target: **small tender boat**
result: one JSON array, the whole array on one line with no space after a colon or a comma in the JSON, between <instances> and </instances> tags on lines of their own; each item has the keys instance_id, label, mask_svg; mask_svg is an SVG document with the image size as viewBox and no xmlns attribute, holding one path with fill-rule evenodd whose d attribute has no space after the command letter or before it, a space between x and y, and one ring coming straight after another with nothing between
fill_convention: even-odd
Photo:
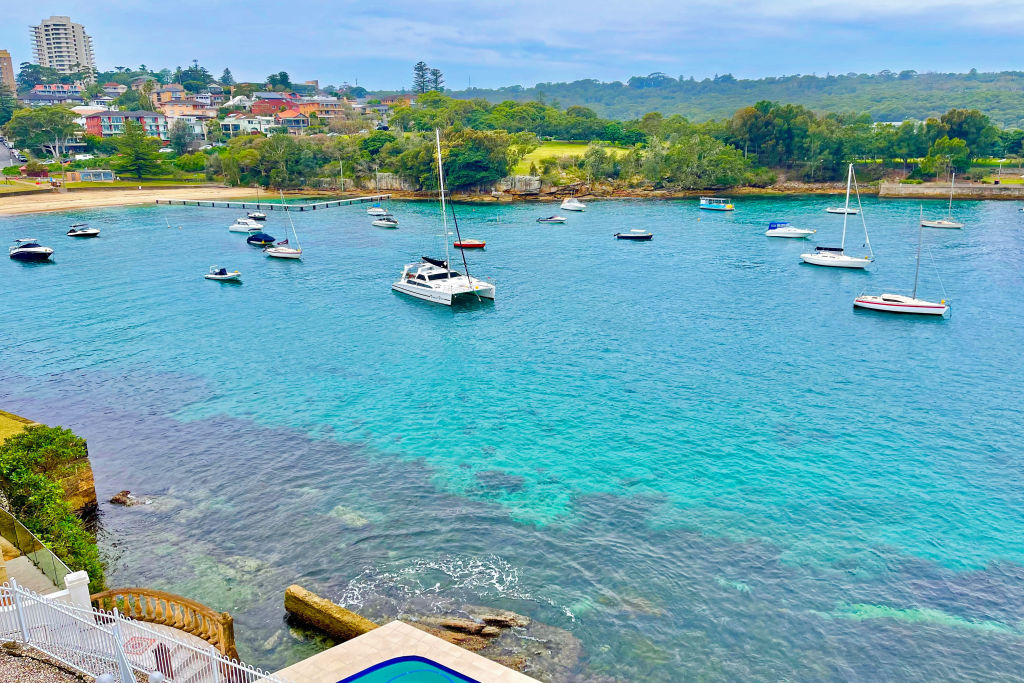
<instances>
[{"instance_id":1,"label":"small tender boat","mask_svg":"<svg viewBox=\"0 0 1024 683\"><path fill-rule=\"evenodd\" d=\"M575 211L584 211L587 206L575 197L568 197L561 202L560 208L564 210Z\"/></svg>"},{"instance_id":2,"label":"small tender boat","mask_svg":"<svg viewBox=\"0 0 1024 683\"><path fill-rule=\"evenodd\" d=\"M645 230L638 229L634 229L627 233L615 233L613 237L623 240L646 241L650 241L653 237L653 233Z\"/></svg>"},{"instance_id":3,"label":"small tender boat","mask_svg":"<svg viewBox=\"0 0 1024 683\"><path fill-rule=\"evenodd\" d=\"M547 217L537 219L537 222L542 223L546 223L559 224L567 222L567 218L563 216L554 215Z\"/></svg>"},{"instance_id":4,"label":"small tender boat","mask_svg":"<svg viewBox=\"0 0 1024 683\"><path fill-rule=\"evenodd\" d=\"M9 255L11 259L23 261L48 261L54 252L52 248L40 245L34 238L22 238L15 240L15 244L9 248Z\"/></svg>"},{"instance_id":5,"label":"small tender boat","mask_svg":"<svg viewBox=\"0 0 1024 683\"><path fill-rule=\"evenodd\" d=\"M387 215L388 211L379 205L375 205L367 208L367 214L371 216L382 216Z\"/></svg>"},{"instance_id":6,"label":"small tender boat","mask_svg":"<svg viewBox=\"0 0 1024 683\"><path fill-rule=\"evenodd\" d=\"M238 271L228 271L224 268L220 268L216 266L211 266L208 273L204 277L205 279L221 281L230 281L237 282L241 281L241 273Z\"/></svg>"},{"instance_id":7,"label":"small tender boat","mask_svg":"<svg viewBox=\"0 0 1024 683\"><path fill-rule=\"evenodd\" d=\"M816 233L816 230L801 229L791 225L790 223L782 221L770 222L765 235L772 237L795 238L805 238Z\"/></svg>"},{"instance_id":8,"label":"small tender boat","mask_svg":"<svg viewBox=\"0 0 1024 683\"><path fill-rule=\"evenodd\" d=\"M249 245L264 247L274 245L275 238L266 233L258 232L249 236L246 240Z\"/></svg>"},{"instance_id":9,"label":"small tender boat","mask_svg":"<svg viewBox=\"0 0 1024 683\"><path fill-rule=\"evenodd\" d=\"M398 220L389 214L386 214L377 216L371 223L373 226L385 228L397 228L399 224Z\"/></svg>"},{"instance_id":10,"label":"small tender boat","mask_svg":"<svg viewBox=\"0 0 1024 683\"><path fill-rule=\"evenodd\" d=\"M267 219L267 215L259 211L248 212L247 217L248 219L256 221L264 221Z\"/></svg>"},{"instance_id":11,"label":"small tender boat","mask_svg":"<svg viewBox=\"0 0 1024 683\"><path fill-rule=\"evenodd\" d=\"M859 214L859 210L856 208L838 207L828 207L825 212L833 214L854 215Z\"/></svg>"},{"instance_id":12,"label":"small tender boat","mask_svg":"<svg viewBox=\"0 0 1024 683\"><path fill-rule=\"evenodd\" d=\"M246 233L259 232L262 230L261 225L256 221L249 218L238 218L228 229L232 232Z\"/></svg>"},{"instance_id":13,"label":"small tender boat","mask_svg":"<svg viewBox=\"0 0 1024 683\"><path fill-rule=\"evenodd\" d=\"M468 239L462 239L454 242L454 247L462 249L483 249L486 244L484 240Z\"/></svg>"},{"instance_id":14,"label":"small tender boat","mask_svg":"<svg viewBox=\"0 0 1024 683\"><path fill-rule=\"evenodd\" d=\"M731 201L725 198L707 197L699 197L699 208L704 210L727 211L733 211L735 208Z\"/></svg>"},{"instance_id":15,"label":"small tender boat","mask_svg":"<svg viewBox=\"0 0 1024 683\"><path fill-rule=\"evenodd\" d=\"M100 233L99 228L89 228L87 224L83 223L71 225L67 233L67 236L74 237L98 237Z\"/></svg>"}]
</instances>

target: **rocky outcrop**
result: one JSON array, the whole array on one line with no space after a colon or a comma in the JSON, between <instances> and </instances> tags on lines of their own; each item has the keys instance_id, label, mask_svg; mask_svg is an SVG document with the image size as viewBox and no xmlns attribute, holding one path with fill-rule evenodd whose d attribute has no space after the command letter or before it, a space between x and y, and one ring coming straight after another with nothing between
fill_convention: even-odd
<instances>
[{"instance_id":1,"label":"rocky outcrop","mask_svg":"<svg viewBox=\"0 0 1024 683\"><path fill-rule=\"evenodd\" d=\"M346 641L377 628L377 624L297 585L291 585L285 591L285 610L297 620L314 627L340 641Z\"/></svg>"}]
</instances>

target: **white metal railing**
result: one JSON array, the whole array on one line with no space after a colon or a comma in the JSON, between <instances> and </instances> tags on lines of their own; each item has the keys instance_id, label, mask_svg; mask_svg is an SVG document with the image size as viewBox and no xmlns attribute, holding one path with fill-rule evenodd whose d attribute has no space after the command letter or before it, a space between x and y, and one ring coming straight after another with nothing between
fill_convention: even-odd
<instances>
[{"instance_id":1,"label":"white metal railing","mask_svg":"<svg viewBox=\"0 0 1024 683\"><path fill-rule=\"evenodd\" d=\"M110 612L79 607L53 601L20 586L13 580L0 586L0 642L15 641L44 653L80 672L95 678L105 674L118 683L137 683L137 672L145 677L159 672L167 682L181 683L289 683L285 680L220 654L215 647L200 647L121 615L116 607Z\"/></svg>"}]
</instances>

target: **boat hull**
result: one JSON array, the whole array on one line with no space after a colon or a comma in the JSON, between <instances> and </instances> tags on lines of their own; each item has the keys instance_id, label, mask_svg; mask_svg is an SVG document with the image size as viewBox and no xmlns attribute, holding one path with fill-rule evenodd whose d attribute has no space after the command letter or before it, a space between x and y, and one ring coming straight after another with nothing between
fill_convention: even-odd
<instances>
[{"instance_id":1,"label":"boat hull","mask_svg":"<svg viewBox=\"0 0 1024 683\"><path fill-rule=\"evenodd\" d=\"M620 240L635 241L649 241L653 239L653 234L643 234L637 235L623 234L619 233L614 235L615 238Z\"/></svg>"},{"instance_id":2,"label":"boat hull","mask_svg":"<svg viewBox=\"0 0 1024 683\"><path fill-rule=\"evenodd\" d=\"M48 261L51 257L53 253L52 250L44 252L33 252L21 251L10 253L9 255L11 259L26 262L37 262Z\"/></svg>"},{"instance_id":3,"label":"boat hull","mask_svg":"<svg viewBox=\"0 0 1024 683\"><path fill-rule=\"evenodd\" d=\"M465 249L481 249L485 248L486 243L483 241L462 241L460 242L454 242L453 246L456 248Z\"/></svg>"},{"instance_id":4,"label":"boat hull","mask_svg":"<svg viewBox=\"0 0 1024 683\"><path fill-rule=\"evenodd\" d=\"M778 229L769 230L765 232L765 235L770 237L791 238L805 238L815 234L816 230L788 229L776 228Z\"/></svg>"},{"instance_id":5,"label":"boat hull","mask_svg":"<svg viewBox=\"0 0 1024 683\"><path fill-rule=\"evenodd\" d=\"M855 215L859 213L858 209L832 208L827 208L826 211L827 213L843 215L844 214L851 215Z\"/></svg>"},{"instance_id":6,"label":"boat hull","mask_svg":"<svg viewBox=\"0 0 1024 683\"><path fill-rule=\"evenodd\" d=\"M83 238L94 238L99 236L100 232L97 228L96 230L91 230L75 232L70 232L66 234L70 237Z\"/></svg>"},{"instance_id":7,"label":"boat hull","mask_svg":"<svg viewBox=\"0 0 1024 683\"><path fill-rule=\"evenodd\" d=\"M921 227L952 229L964 229L965 224L953 221L938 219L940 220L921 220Z\"/></svg>"},{"instance_id":8,"label":"boat hull","mask_svg":"<svg viewBox=\"0 0 1024 683\"><path fill-rule=\"evenodd\" d=\"M390 221L374 220L371 224L376 227L386 228L387 229L398 229L398 221Z\"/></svg>"},{"instance_id":9,"label":"boat hull","mask_svg":"<svg viewBox=\"0 0 1024 683\"><path fill-rule=\"evenodd\" d=\"M267 256L272 258L297 260L301 259L301 250L296 250L288 248L267 248L263 250Z\"/></svg>"},{"instance_id":10,"label":"boat hull","mask_svg":"<svg viewBox=\"0 0 1024 683\"><path fill-rule=\"evenodd\" d=\"M880 296L862 296L855 298L854 307L891 313L942 316L950 309L944 302L931 302L898 295L884 295Z\"/></svg>"},{"instance_id":11,"label":"boat hull","mask_svg":"<svg viewBox=\"0 0 1024 683\"><path fill-rule=\"evenodd\" d=\"M732 211L736 209L731 205L718 206L714 205L700 205L700 209L704 210L715 211Z\"/></svg>"},{"instance_id":12,"label":"boat hull","mask_svg":"<svg viewBox=\"0 0 1024 683\"><path fill-rule=\"evenodd\" d=\"M233 273L229 273L225 275L208 274L204 276L205 279L224 282L241 282L241 274L237 272Z\"/></svg>"},{"instance_id":13,"label":"boat hull","mask_svg":"<svg viewBox=\"0 0 1024 683\"><path fill-rule=\"evenodd\" d=\"M866 258L856 258L844 255L828 255L820 253L807 253L801 255L801 259L806 263L819 266L844 268L853 269L865 269L871 261Z\"/></svg>"},{"instance_id":14,"label":"boat hull","mask_svg":"<svg viewBox=\"0 0 1024 683\"><path fill-rule=\"evenodd\" d=\"M494 300L495 296L495 287L489 283L474 280L475 289L454 292L413 285L401 280L392 284L392 290L434 303L450 306L460 300L474 300L478 297Z\"/></svg>"}]
</instances>

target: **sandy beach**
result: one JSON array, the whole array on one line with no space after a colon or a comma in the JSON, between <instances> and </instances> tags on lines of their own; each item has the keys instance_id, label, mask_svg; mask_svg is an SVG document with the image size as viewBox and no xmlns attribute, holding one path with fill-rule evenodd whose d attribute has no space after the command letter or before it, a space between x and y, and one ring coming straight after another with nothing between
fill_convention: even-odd
<instances>
[{"instance_id":1,"label":"sandy beach","mask_svg":"<svg viewBox=\"0 0 1024 683\"><path fill-rule=\"evenodd\" d=\"M191 188L164 188L143 186L142 190L127 188L122 189L80 190L64 193L45 193L7 197L0 195L0 215L9 215L106 207L151 204L157 199L239 199L252 197L252 190L247 188L229 188L221 186L206 186Z\"/></svg>"}]
</instances>

